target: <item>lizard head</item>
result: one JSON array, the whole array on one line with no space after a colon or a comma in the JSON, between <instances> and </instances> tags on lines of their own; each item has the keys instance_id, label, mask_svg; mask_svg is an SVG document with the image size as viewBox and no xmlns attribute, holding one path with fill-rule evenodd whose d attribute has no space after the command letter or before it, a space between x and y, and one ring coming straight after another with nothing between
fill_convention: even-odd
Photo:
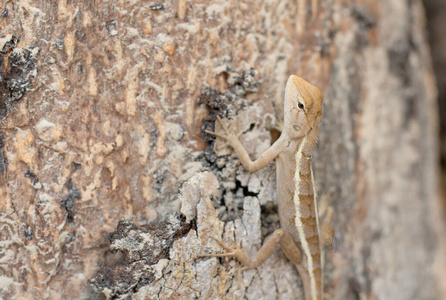
<instances>
[{"instance_id":1,"label":"lizard head","mask_svg":"<svg viewBox=\"0 0 446 300\"><path fill-rule=\"evenodd\" d=\"M323 95L319 89L303 79L295 75L291 75L287 82L285 94L284 131L291 139L299 139L305 137L313 128L317 136L318 129L322 118L322 107Z\"/></svg>"}]
</instances>

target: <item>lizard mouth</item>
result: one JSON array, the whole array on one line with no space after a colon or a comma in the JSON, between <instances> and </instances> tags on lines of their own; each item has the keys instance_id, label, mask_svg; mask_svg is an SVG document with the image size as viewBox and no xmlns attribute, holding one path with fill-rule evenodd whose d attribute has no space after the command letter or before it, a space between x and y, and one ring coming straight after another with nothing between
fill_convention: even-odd
<instances>
[{"instance_id":1,"label":"lizard mouth","mask_svg":"<svg viewBox=\"0 0 446 300\"><path fill-rule=\"evenodd\" d=\"M296 125L294 125L293 128L295 131L300 131L300 126Z\"/></svg>"}]
</instances>

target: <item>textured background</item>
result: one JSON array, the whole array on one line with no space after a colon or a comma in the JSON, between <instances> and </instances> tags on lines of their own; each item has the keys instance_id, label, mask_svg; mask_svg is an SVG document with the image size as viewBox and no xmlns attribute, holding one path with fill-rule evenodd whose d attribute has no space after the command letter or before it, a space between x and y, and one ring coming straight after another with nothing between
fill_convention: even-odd
<instances>
[{"instance_id":1,"label":"textured background","mask_svg":"<svg viewBox=\"0 0 446 300\"><path fill-rule=\"evenodd\" d=\"M434 71L436 76L438 92L438 97L440 120L440 146L439 144L442 172L443 200L444 207L446 207L446 36L443 30L446 26L446 1L438 0L424 0L426 11L429 45L430 43Z\"/></svg>"},{"instance_id":2,"label":"textured background","mask_svg":"<svg viewBox=\"0 0 446 300\"><path fill-rule=\"evenodd\" d=\"M335 208L335 252L327 251L325 289L328 299L440 299L444 294L444 230L438 193L438 115L435 84L426 37L424 11L420 0L345 1L339 0L318 1L318 13L311 10L312 1L166 1L159 3L140 1L0 1L0 188L0 295L5 298L87 299L130 295L154 298L267 298L294 299L301 294L300 278L279 248L261 268L244 273L241 283L237 278L238 265L232 260L196 258L200 254L221 251L210 237L222 237L229 246L234 236L253 254L268 234L279 226L273 201L275 193L274 164L254 175L248 175L228 149L213 152L213 138L203 133L204 128L212 129L216 114L233 119L236 127L247 132L242 138L253 158L267 148L277 134L268 132L276 118L281 120L284 88L288 75L297 74L321 88L325 94L324 117L314 163L318 194ZM185 217L171 214L180 211L181 203Z\"/></svg>"}]
</instances>

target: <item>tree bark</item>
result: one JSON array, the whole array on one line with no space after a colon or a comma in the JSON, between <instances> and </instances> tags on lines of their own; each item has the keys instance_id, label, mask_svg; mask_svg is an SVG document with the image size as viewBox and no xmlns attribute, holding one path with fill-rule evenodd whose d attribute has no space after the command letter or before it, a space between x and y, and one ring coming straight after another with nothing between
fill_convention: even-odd
<instances>
[{"instance_id":1,"label":"tree bark","mask_svg":"<svg viewBox=\"0 0 446 300\"><path fill-rule=\"evenodd\" d=\"M424 29L424 12L420 0L342 1L189 1L181 0L158 2L132 1L14 1L0 0L0 200L0 297L23 299L101 299L103 293L109 298L168 299L304 299L299 274L278 247L263 266L238 274L241 266L232 259L199 257L203 254L223 252L214 237L231 246L234 241L253 255L269 234L279 227L275 198L275 164L252 175L246 172L230 149L214 149L214 138L203 130L212 130L217 115L231 120L237 129L245 131L241 139L253 159L265 150L279 135L271 128L282 119L285 82L291 73L301 76L324 91L323 118L319 142L313 158L316 188L322 206L328 203L334 208L334 250L325 249L325 299L441 299L445 294L445 229L438 193L438 121L435 84Z\"/></svg>"}]
</instances>

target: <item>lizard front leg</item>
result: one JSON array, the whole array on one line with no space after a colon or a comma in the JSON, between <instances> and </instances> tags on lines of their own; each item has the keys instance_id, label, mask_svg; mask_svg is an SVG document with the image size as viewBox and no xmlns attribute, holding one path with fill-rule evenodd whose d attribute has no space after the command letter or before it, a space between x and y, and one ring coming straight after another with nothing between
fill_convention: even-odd
<instances>
[{"instance_id":1,"label":"lizard front leg","mask_svg":"<svg viewBox=\"0 0 446 300\"><path fill-rule=\"evenodd\" d=\"M246 150L238 138L240 134L236 134L229 129L218 116L218 120L225 133L225 134L218 133L210 131L205 131L208 133L216 136L225 140L227 144L231 146L237 154L242 164L249 172L253 173L263 168L267 165L279 155L282 151L285 146L283 140L279 138L275 143L254 161L251 160Z\"/></svg>"}]
</instances>

